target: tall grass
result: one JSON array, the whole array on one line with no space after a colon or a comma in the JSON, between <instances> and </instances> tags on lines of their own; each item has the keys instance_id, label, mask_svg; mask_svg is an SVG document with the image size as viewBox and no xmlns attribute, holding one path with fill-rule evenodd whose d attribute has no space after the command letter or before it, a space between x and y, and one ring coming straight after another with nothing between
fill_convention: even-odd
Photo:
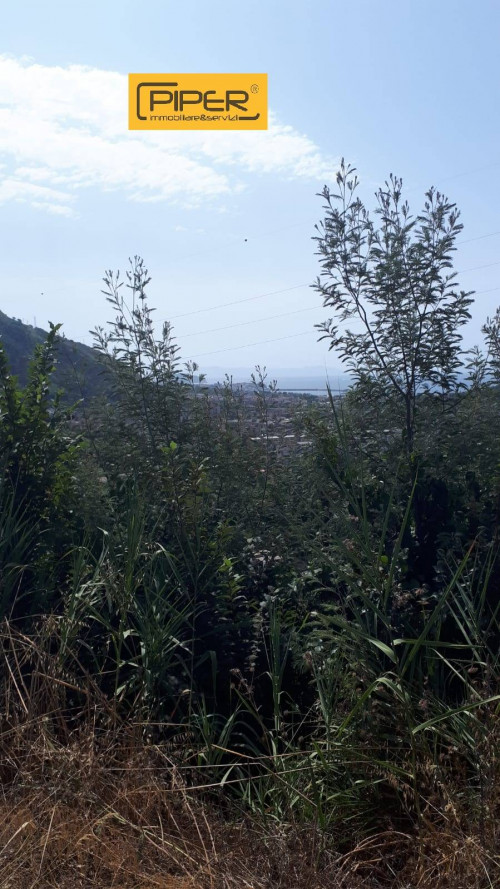
<instances>
[{"instance_id":1,"label":"tall grass","mask_svg":"<svg viewBox=\"0 0 500 889\"><path fill-rule=\"evenodd\" d=\"M38 513L5 469L0 484L0 696L0 765L6 826L0 840L6 875L3 885L64 886L71 868L82 886L183 886L365 885L488 886L498 885L500 654L499 552L497 534L458 535L441 546L432 585L418 575L415 498L422 497L421 464L395 463L380 480L359 444L360 434L330 396L330 415L307 419L310 451L284 461L269 443L270 409L262 375L256 380L258 416L266 429L263 441L238 453L242 400L236 404L238 434L234 430L230 387L224 391L221 432L208 398L196 392L175 412L176 423L189 414L189 435L181 428L177 444L163 427L168 411L163 390L156 410L146 403L155 393L139 376L139 414L146 406L152 444L143 457L143 430L120 406L121 426L99 432L92 483L83 477L91 461L87 451L80 465L66 426L58 432L47 407L36 449L45 469L35 474ZM8 440L3 459L19 459L15 441ZM176 384L176 398L192 390Z\"/></svg>"}]
</instances>

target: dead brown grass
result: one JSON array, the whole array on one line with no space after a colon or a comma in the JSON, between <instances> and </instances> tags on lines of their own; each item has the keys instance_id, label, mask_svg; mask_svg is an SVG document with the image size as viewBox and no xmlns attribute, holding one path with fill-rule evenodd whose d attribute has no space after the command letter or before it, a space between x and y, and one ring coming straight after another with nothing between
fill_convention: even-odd
<instances>
[{"instance_id":1,"label":"dead brown grass","mask_svg":"<svg viewBox=\"0 0 500 889\"><path fill-rule=\"evenodd\" d=\"M400 889L479 889L500 885L500 856L487 851L473 832L469 835L454 830L427 828L419 837L391 830L367 838L342 855L334 853L334 838L330 838L330 851L320 851L319 835L296 824L265 825L241 816L223 814L199 793L188 792L172 759L158 746L144 744L126 726L100 737L84 727L67 743L56 743L43 720L26 727L30 739L21 758L22 731L19 725L10 742L18 768L14 776L4 740L2 764L7 764L10 777L3 785L0 803L0 889L153 889L282 889L330 889L391 886Z\"/></svg>"},{"instance_id":2,"label":"dead brown grass","mask_svg":"<svg viewBox=\"0 0 500 889\"><path fill-rule=\"evenodd\" d=\"M47 723L41 722L29 725L30 745L26 745L25 758L20 758L20 725L10 741L18 768L15 778L4 785L0 808L0 860L2 889L69 887L73 889L134 889L249 886L253 887L338 885L320 877L312 859L315 847L308 832L292 831L287 827L267 833L247 819L227 821L199 796L189 795L172 760L159 747L134 740L132 731L124 727L98 739L81 729L70 744L56 744L47 734Z\"/></svg>"},{"instance_id":3,"label":"dead brown grass","mask_svg":"<svg viewBox=\"0 0 500 889\"><path fill-rule=\"evenodd\" d=\"M0 725L0 889L279 889L480 889L500 886L500 828L493 815L482 834L477 825L466 829L452 808L428 819L418 835L389 829L361 839L353 837L352 847L339 853L335 836L323 837L316 828L295 823L278 824L271 819L266 823L246 816L227 803L224 808L200 790L187 789L173 747L144 741L144 726L120 722L107 703L101 700L91 682L76 695L73 677L58 673L51 659L31 649L29 641L13 637L4 641L8 648Z\"/></svg>"}]
</instances>

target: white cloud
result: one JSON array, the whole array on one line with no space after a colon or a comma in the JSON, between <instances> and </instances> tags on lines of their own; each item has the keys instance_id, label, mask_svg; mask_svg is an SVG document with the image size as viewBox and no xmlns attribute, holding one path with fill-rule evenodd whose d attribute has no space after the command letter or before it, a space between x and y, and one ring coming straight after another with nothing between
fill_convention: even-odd
<instances>
[{"instance_id":1,"label":"white cloud","mask_svg":"<svg viewBox=\"0 0 500 889\"><path fill-rule=\"evenodd\" d=\"M190 206L236 193L246 187L249 174L273 174L289 178L330 179L337 168L334 160L323 156L318 147L306 136L280 123L271 111L269 131L239 132L140 132L127 130L127 77L119 73L80 66L50 67L37 64L30 60L0 56L0 168L6 178L0 180L0 203L11 201L30 202L32 206L68 216L76 215L73 205L80 189L93 186L105 191L122 191L130 200L145 202L166 200Z\"/></svg>"},{"instance_id":2,"label":"white cloud","mask_svg":"<svg viewBox=\"0 0 500 889\"><path fill-rule=\"evenodd\" d=\"M69 204L75 199L71 194L45 186L36 185L19 178L6 178L0 179L0 204L12 201L23 203L28 203L39 209L44 209L52 213L69 216L77 215Z\"/></svg>"}]
</instances>

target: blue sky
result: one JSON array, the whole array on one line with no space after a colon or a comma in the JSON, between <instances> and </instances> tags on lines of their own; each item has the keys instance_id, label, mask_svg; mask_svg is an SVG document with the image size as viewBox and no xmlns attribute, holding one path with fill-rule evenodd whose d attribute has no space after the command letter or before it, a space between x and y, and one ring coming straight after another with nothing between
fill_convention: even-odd
<instances>
[{"instance_id":1,"label":"blue sky","mask_svg":"<svg viewBox=\"0 0 500 889\"><path fill-rule=\"evenodd\" d=\"M110 317L100 289L104 268L125 269L130 254L143 255L153 277L149 295L159 319L172 318L184 358L196 358L202 366L250 367L259 362L272 368L337 365L312 326L328 315L310 286L318 270L312 238L322 207L316 193L332 179L340 156L355 164L362 180L362 195L370 204L374 190L392 172L403 176L411 206L418 211L426 189L433 183L460 206L464 228L456 262L461 287L479 291L467 343L479 342L481 324L500 302L500 151L499 88L500 6L496 0L397 0L305 3L265 0L236 4L227 0L173 2L116 0L83 2L3 3L0 20L0 240L2 257L1 310L41 326L60 320L68 336L90 342L89 329ZM130 71L159 72L268 72L271 128L263 133L130 133L127 128L125 75Z\"/></svg>"}]
</instances>

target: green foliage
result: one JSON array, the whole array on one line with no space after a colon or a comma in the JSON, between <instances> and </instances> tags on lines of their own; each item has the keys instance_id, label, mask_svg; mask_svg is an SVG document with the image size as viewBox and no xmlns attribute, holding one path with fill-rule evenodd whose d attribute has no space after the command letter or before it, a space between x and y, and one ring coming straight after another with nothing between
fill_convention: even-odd
<instances>
[{"instance_id":1,"label":"green foliage","mask_svg":"<svg viewBox=\"0 0 500 889\"><path fill-rule=\"evenodd\" d=\"M61 335L58 339L57 354L58 358L50 384L52 393L59 389L64 389L63 399L69 406L83 396L89 398L103 392L100 364L93 350L84 344L69 340ZM24 323L18 319L10 318L0 311L0 336L8 361L10 371L18 380L23 388L27 383L29 362L37 345L41 346L46 340L48 332Z\"/></svg>"},{"instance_id":2,"label":"green foliage","mask_svg":"<svg viewBox=\"0 0 500 889\"><path fill-rule=\"evenodd\" d=\"M499 395L495 374L495 320L486 326L488 353L470 353L467 382L460 383L460 333L470 302L449 273L455 236L460 229L456 208L432 189L423 213L414 220L400 198L401 182L395 178L378 194L380 225L376 227L356 195L352 170L343 166L339 175L340 210L326 188L326 216L319 242L325 280L318 285L339 318L361 320L361 331L341 332L334 323L323 329L356 372L356 383L346 397L291 407L283 425L304 437L305 447L286 446L280 423L280 393L259 366L245 391L228 379L216 387L207 386L195 365L182 365L169 323L157 325L146 297L150 278L142 260L135 256L126 279L130 302L123 297L120 275L106 272L106 297L116 316L107 329L94 334L109 396L65 411L51 389L58 339L56 326L36 348L23 389L10 374L4 352L0 349L0 616L13 617L71 695L71 718L79 728L91 688L108 728L124 720L148 739L168 742L192 783L233 798L262 818L313 825L323 844L330 833L341 846L382 826L404 830L452 811L458 820L491 813L500 702L499 601L500 446L492 418L498 414ZM28 660L22 666L28 684L34 668Z\"/></svg>"},{"instance_id":3,"label":"green foliage","mask_svg":"<svg viewBox=\"0 0 500 889\"><path fill-rule=\"evenodd\" d=\"M462 229L456 207L432 187L427 193L423 211L415 217L402 197L402 180L393 176L376 192L378 227L356 193L359 183L354 169L343 162L337 176L338 193L332 193L326 185L323 191L325 218L318 228L317 245L323 272L315 287L323 296L325 305L335 309L336 319L318 326L359 381L367 386L373 398L390 391L401 408L408 453L412 455L418 397L424 393L452 391L457 388L460 365L461 328L470 317L471 294L457 289L451 261L455 239ZM338 326L352 320L358 326L352 329Z\"/></svg>"},{"instance_id":4,"label":"green foliage","mask_svg":"<svg viewBox=\"0 0 500 889\"><path fill-rule=\"evenodd\" d=\"M500 307L498 307L493 318L488 318L483 328L487 349L487 356L483 361L482 369L484 374L487 368L491 372L494 382L498 385L500 378Z\"/></svg>"},{"instance_id":5,"label":"green foliage","mask_svg":"<svg viewBox=\"0 0 500 889\"><path fill-rule=\"evenodd\" d=\"M10 374L4 349L0 345L0 462L2 474L0 485L2 508L2 560L7 581L3 593L3 615L10 613L17 599L26 595L12 585L12 576L34 571L37 590L30 595L30 604L22 603L21 612L35 610L42 602L48 606L55 582L53 557L70 539L70 529L74 522L72 470L79 448L78 436L73 435L67 425L68 411L61 410L58 396L52 398L49 391L50 379L54 369L59 326L52 326L46 342L37 345L28 369L28 382L23 389Z\"/></svg>"}]
</instances>

